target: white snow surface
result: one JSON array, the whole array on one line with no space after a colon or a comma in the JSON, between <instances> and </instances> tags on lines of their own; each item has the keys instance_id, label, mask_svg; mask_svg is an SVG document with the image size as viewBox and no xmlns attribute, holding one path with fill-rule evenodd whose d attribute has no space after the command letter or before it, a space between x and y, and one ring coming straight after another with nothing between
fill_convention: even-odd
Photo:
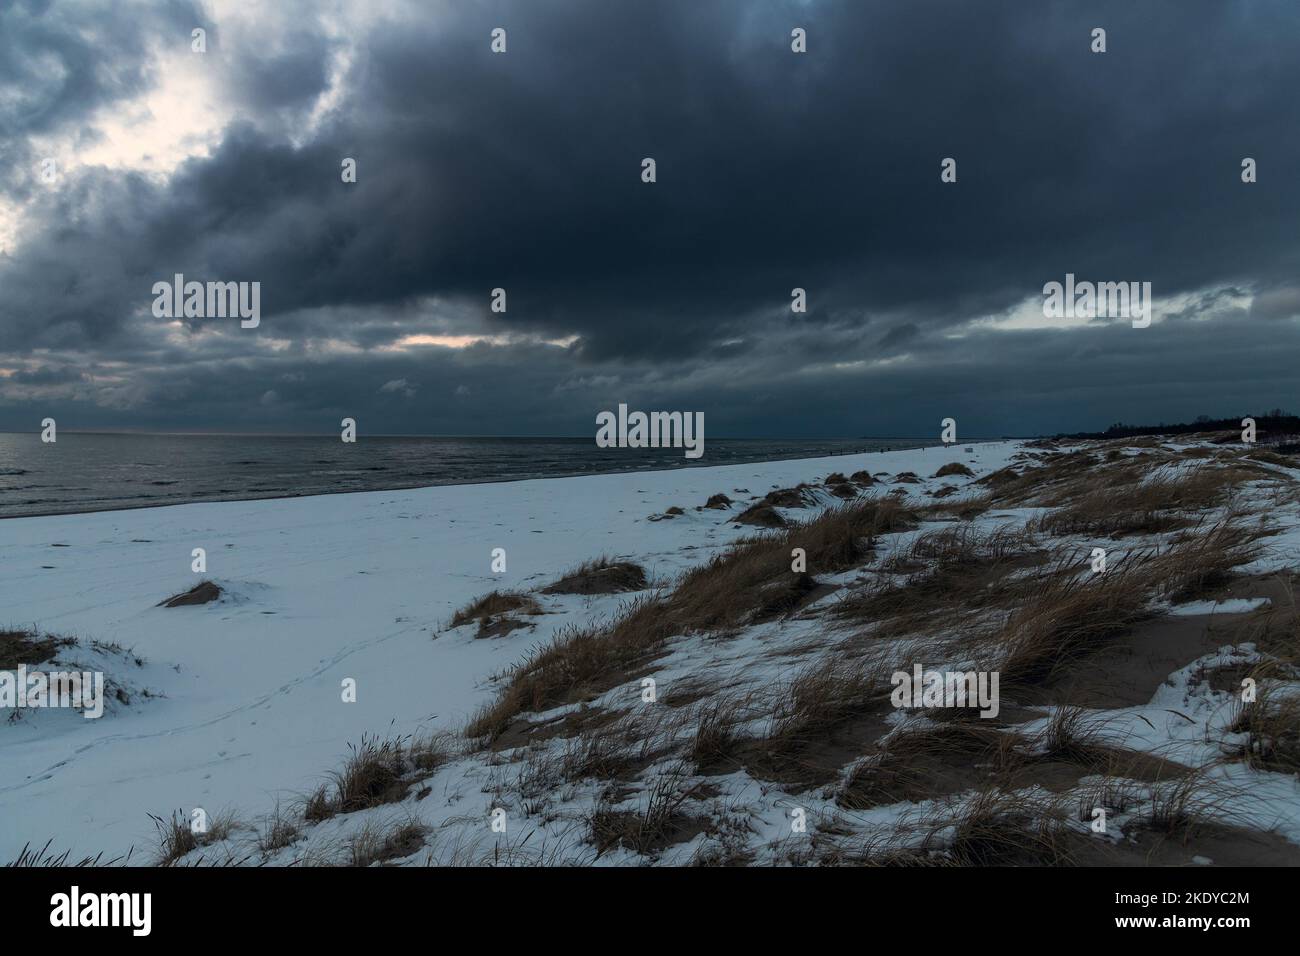
<instances>
[{"instance_id":1,"label":"white snow surface","mask_svg":"<svg viewBox=\"0 0 1300 956\"><path fill-rule=\"evenodd\" d=\"M629 597L541 595L540 589L583 561L604 555L639 562L663 586L753 530L731 520L756 497L837 472L889 473L871 493L905 491L914 502L949 484L969 494L974 477L929 478L943 464L960 460L982 478L1027 450L1011 441L814 459L250 502L222 503L0 521L0 626L31 627L82 641L57 658L101 668L130 698L95 721L70 713L28 711L0 725L0 863L13 858L26 844L114 857L135 848L134 862L149 862L157 842L150 814L230 811L251 824L315 789L365 735L385 737L457 728L493 695L496 678L566 626L611 617ZM614 798L594 779L552 786L545 762L563 756L567 740L504 755L468 754L450 760L399 803L337 816L310 827L266 863L345 862L358 835L414 820L429 830L426 847L402 863L473 861L501 846L522 848L514 862L644 863L623 847L598 853L589 841L586 815L596 808L643 810L649 797L634 788ZM708 779L717 796L701 807L719 831L736 833L757 863L788 862L808 841L791 835L791 810L805 810L809 830L904 841L932 800L847 813L835 803L834 786L793 794L738 771ZM724 641L695 635L671 640L653 666L659 695L696 687L764 697L835 644L825 620L804 616L747 627ZM1208 686L1206 669L1257 661L1256 648L1245 643L1186 663L1142 706L1094 713L1113 743L1198 766L1214 765L1237 740L1229 728L1236 697ZM1300 842L1300 780L1231 762L1212 770L1216 779L1249 794L1220 816ZM1300 565L1300 503L1250 482L1243 497L1273 528L1261 555L1240 571L1259 575ZM475 639L473 625L450 629L453 612L492 589L530 590L546 612L503 638ZM1152 607L1158 612L1191 615L1248 613L1268 602L1251 598ZM214 604L166 610L155 605L207 577L226 591ZM638 721L640 686L636 681L608 690L593 706ZM974 519L979 530L1025 524L1042 508L995 508ZM683 863L718 844L703 833L655 853L659 863ZM903 637L903 657L942 666L943 641ZM223 852L261 862L254 831L233 836ZM1112 568L1153 541L1104 541ZM932 526L879 539L878 563ZM1085 559L1098 541L1066 536L1052 543ZM503 842L488 830L489 814L506 808L512 827ZM845 586L876 571L859 568L817 580ZM675 761L667 757L640 774L645 781L673 774ZM716 492L734 499L730 511L696 510ZM208 573L190 572L191 550L207 549ZM1017 730L1030 736L1051 718L1051 707ZM507 572L490 573L494 548L507 551ZM343 679L356 679L357 703L342 702ZM647 733L673 735L681 729L649 721ZM892 484L901 471L920 475L920 484ZM818 511L781 509L792 520L807 520ZM820 507L837 501L819 490Z\"/></svg>"},{"instance_id":2,"label":"white snow surface","mask_svg":"<svg viewBox=\"0 0 1300 956\"><path fill-rule=\"evenodd\" d=\"M405 734L433 728L454 729L492 694L491 680L567 623L617 608L622 598L539 597L548 613L504 638L476 640L470 627L447 630L453 612L492 588L538 589L582 561L601 555L636 559L663 584L751 530L730 522L750 497L838 472L916 472L926 483L902 486L913 496L967 478L928 479L940 465L959 459L980 475L1005 466L1020 444L998 442L814 459L272 500L212 503L0 521L0 624L122 646L130 653L105 663L110 680L147 692L95 720L43 711L0 722L0 861L14 858L26 843L83 853L151 855L157 840L149 817L202 806L211 817L229 808L249 820L312 790L364 734ZM226 592L212 605L166 609L155 605L207 578ZM759 651L761 634L721 648L719 658ZM718 491L736 500L730 512L694 509ZM491 551L506 548L507 573L490 573ZM191 550L207 551L208 573L191 572ZM342 702L341 681L356 679L357 702ZM681 518L648 521L674 504L687 510ZM775 810L768 827L781 832L785 816ZM672 680L672 656L659 680ZM317 830L345 825L337 817Z\"/></svg>"},{"instance_id":3,"label":"white snow surface","mask_svg":"<svg viewBox=\"0 0 1300 956\"><path fill-rule=\"evenodd\" d=\"M1175 616L1194 616L1218 613L1225 614L1234 614L1247 613L1269 605L1270 601L1266 598L1245 598L1241 599L1228 599L1220 601L1195 601L1174 605L1169 609L1168 613Z\"/></svg>"}]
</instances>

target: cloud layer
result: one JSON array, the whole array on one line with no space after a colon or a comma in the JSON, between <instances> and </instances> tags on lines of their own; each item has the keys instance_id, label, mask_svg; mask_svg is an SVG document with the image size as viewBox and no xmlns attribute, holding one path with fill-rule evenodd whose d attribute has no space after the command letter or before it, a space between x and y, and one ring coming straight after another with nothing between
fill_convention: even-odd
<instances>
[{"instance_id":1,"label":"cloud layer","mask_svg":"<svg viewBox=\"0 0 1300 956\"><path fill-rule=\"evenodd\" d=\"M714 435L931 434L951 414L967 435L1021 434L1292 405L1292 359L1300 345L1299 168L1300 9L1293 3L959 2L565 3L278 4L260 13L232 3L140 3L112 16L101 5L19 2L0 10L0 161L15 171L0 187L0 428L31 429L47 414L65 426L329 431L347 414L374 433L589 434L596 411L618 404L705 411ZM1088 279L1151 281L1159 306L1150 329L1103 321L1056 329L1041 317L1041 287L1069 272ZM150 313L152 283L173 277L261 282L263 322L253 331L221 319L160 320ZM807 289L808 313L790 313L791 288ZM1241 183L1242 158L1257 159L1259 182ZM807 30L808 53L791 53L791 28ZM957 183L939 181L942 158L957 159ZM1107 29L1107 53L1090 52L1092 28ZM641 182L642 158L656 159L657 183ZM489 49L494 27L507 30L507 53ZM507 290L507 312L490 311L492 289ZM341 181L343 158L357 160L357 182ZM206 30L207 52L191 52L193 28ZM54 158L58 180L41 181L42 161Z\"/></svg>"}]
</instances>

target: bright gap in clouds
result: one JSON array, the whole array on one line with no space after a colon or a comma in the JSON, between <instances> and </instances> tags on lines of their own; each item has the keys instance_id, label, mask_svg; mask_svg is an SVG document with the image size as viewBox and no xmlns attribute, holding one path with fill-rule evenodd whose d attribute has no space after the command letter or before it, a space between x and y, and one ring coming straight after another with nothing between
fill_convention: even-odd
<instances>
[{"instance_id":1,"label":"bright gap in clouds","mask_svg":"<svg viewBox=\"0 0 1300 956\"><path fill-rule=\"evenodd\" d=\"M1051 317L1044 315L1044 296L1040 294L1028 297L1003 314L972 319L964 326L964 330L976 330L991 329L1001 331L1056 329L1063 330L1105 326L1113 324L1130 325L1132 319L1104 317ZM1209 320L1218 312L1235 309L1245 311L1249 310L1255 296L1226 289L1204 289L1172 296L1159 297L1158 290L1153 290L1153 300L1151 304L1151 320L1153 325L1175 316L1195 320ZM963 329L949 333L948 338L962 338L964 333ZM1213 302L1214 309L1204 308L1206 302Z\"/></svg>"},{"instance_id":2,"label":"bright gap in clouds","mask_svg":"<svg viewBox=\"0 0 1300 956\"><path fill-rule=\"evenodd\" d=\"M232 94L243 49L253 46L263 56L268 39L311 28L333 39L326 88L303 115L289 119L287 136L296 149L309 143L327 116L342 104L346 91L346 78L356 59L356 38L365 35L367 23L384 15L384 5L327 4L317 10L314 24L302 24L302 11L292 6L256 8L242 2L216 0L206 5L205 16L192 26L207 29L207 52L193 52L189 29L154 37L149 49L149 88L135 99L111 101L78 123L27 139L36 168L30 174L39 186L42 162L54 160L60 179L75 178L80 170L91 166L167 179L187 160L212 156L233 120L257 122L258 116L245 112ZM39 188L27 203L0 198L0 256L18 249L28 208L43 198Z\"/></svg>"}]
</instances>

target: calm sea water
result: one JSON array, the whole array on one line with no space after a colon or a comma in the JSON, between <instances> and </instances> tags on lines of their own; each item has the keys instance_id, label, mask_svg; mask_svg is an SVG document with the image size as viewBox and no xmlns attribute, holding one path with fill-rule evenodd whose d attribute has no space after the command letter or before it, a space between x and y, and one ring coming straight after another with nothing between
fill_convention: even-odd
<instances>
[{"instance_id":1,"label":"calm sea water","mask_svg":"<svg viewBox=\"0 0 1300 956\"><path fill-rule=\"evenodd\" d=\"M354 444L343 444L337 436L276 436L84 434L61 432L56 443L43 445L38 434L0 433L0 517L84 512L205 501L238 500L655 469L822 456L935 445L937 441L922 439L790 440L708 439L702 459L686 462L680 449L599 449L592 438L492 438L364 437Z\"/></svg>"}]
</instances>

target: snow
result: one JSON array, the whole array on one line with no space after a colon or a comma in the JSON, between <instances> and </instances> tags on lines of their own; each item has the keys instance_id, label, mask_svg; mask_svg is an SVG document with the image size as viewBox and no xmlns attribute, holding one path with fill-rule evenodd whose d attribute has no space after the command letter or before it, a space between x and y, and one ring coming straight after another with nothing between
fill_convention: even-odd
<instances>
[{"instance_id":1,"label":"snow","mask_svg":"<svg viewBox=\"0 0 1300 956\"><path fill-rule=\"evenodd\" d=\"M1249 598L1245 599L1229 599L1221 601L1195 601L1174 605L1169 609L1168 613L1175 616L1192 616L1218 613L1229 614L1235 614L1246 613L1257 610L1270 604L1268 598Z\"/></svg>"},{"instance_id":2,"label":"snow","mask_svg":"<svg viewBox=\"0 0 1300 956\"><path fill-rule=\"evenodd\" d=\"M94 721L43 712L0 724L0 860L11 859L28 842L83 853L148 853L155 843L150 814L231 809L250 819L313 789L363 735L455 728L491 695L491 679L578 617L614 611L621 599L538 596L548 613L502 639L475 640L471 628L447 629L453 611L492 588L536 589L582 561L602 554L637 559L662 583L751 532L729 522L751 496L837 472L914 472L924 477L955 459L984 474L1007 465L1019 444L1002 442L827 458L289 499L201 504L0 521L0 602L8 624L124 647L130 655L104 664L110 678L148 693ZM165 610L155 605L207 577L227 592L218 603ZM726 650L741 667L747 654L763 654L761 628ZM473 768L461 765L438 775L441 786L464 790ZM737 500L730 513L694 509L718 491ZM206 548L208 573L191 573L191 550ZM491 551L507 551L507 572L491 574ZM356 679L357 701L342 702L343 679ZM905 486L911 495L963 478ZM649 522L675 504L687 510L681 517ZM323 840L342 820L317 826Z\"/></svg>"},{"instance_id":3,"label":"snow","mask_svg":"<svg viewBox=\"0 0 1300 956\"><path fill-rule=\"evenodd\" d=\"M544 595L539 590L582 562L602 555L639 562L658 587L754 531L731 520L769 490L818 481L831 472L916 473L923 483L875 486L873 494L902 490L918 502L946 483L971 492L974 478L929 478L942 465L957 459L984 476L1026 451L1015 441L826 458L277 500L220 503L0 521L0 596L10 624L79 639L57 661L103 671L129 698L95 721L70 712L27 711L0 727L0 862L52 837L54 850L148 860L157 841L149 814L231 811L252 824L316 788L362 738L457 730L493 693L497 677L563 629L612 617L629 596ZM588 818L596 809L642 812L650 794L633 786L614 792L594 779L558 784L545 771L569 743L558 739L510 754L456 756L399 803L333 817L311 827L267 862L341 862L362 830L415 820L429 829L426 847L405 862L579 862L614 866L645 862L624 847L599 853L589 840ZM1254 644L1223 647L1177 670L1144 705L1095 712L1103 739L1202 769L1230 797L1217 812L1225 820L1300 840L1300 779L1224 759L1241 736L1230 731L1238 697L1211 687L1205 674L1261 661ZM928 813L949 813L966 795L845 812L833 786L792 793L738 771L708 778L713 831L660 849L657 862L676 865L735 840L758 864L785 863L809 851L807 837L791 835L793 813L806 813L808 832L850 846L904 846L921 839ZM698 635L670 640L653 669L659 695L698 687L765 702L797 673L835 654L834 622L810 614L843 595L841 590L787 619L750 626L722 640ZM639 707L639 681L612 687L589 706L620 715L633 739L655 738L665 756L640 775L645 782L678 770L673 752L693 730L665 708ZM1300 505L1264 483L1250 482L1235 504L1267 516L1266 550L1243 571L1263 575L1300 565ZM473 625L450 629L453 612L492 589L528 590L546 612L502 638L475 639ZM958 670L976 667L955 634L876 641L875 654ZM846 587L871 576L890 555L936 525L879 539L874 564L817 579ZM1265 597L1151 606L1170 615L1246 614L1269 604ZM225 589L219 603L168 610L155 605L206 577ZM973 521L980 532L1032 522L1043 508L992 509ZM1112 568L1168 536L1105 543ZM1085 560L1097 541L1067 535L1050 544ZM1051 719L1052 707L1013 730L1031 739ZM488 829L489 815L502 807L513 823L503 838ZM230 840L236 851L260 859L251 829ZM696 508L719 491L734 499L729 512ZM887 720L895 729L919 726L926 717L899 711ZM1121 837L1142 803L1115 817L1111 835ZM191 551L207 551L208 573L190 572ZM772 717L758 713L740 732L761 734ZM490 571L495 548L506 549L507 571ZM341 685L355 679L358 700L344 703ZM812 509L777 509L795 521L814 516ZM574 703L535 717L540 720L583 709ZM817 489L818 508L837 503ZM1047 796L1030 788L1025 806Z\"/></svg>"}]
</instances>

